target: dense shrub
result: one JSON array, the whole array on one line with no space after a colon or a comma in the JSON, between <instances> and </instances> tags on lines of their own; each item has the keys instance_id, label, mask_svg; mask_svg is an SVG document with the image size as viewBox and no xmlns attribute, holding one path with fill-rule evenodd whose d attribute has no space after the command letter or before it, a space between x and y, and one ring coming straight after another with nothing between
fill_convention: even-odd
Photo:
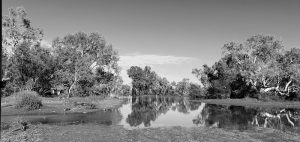
<instances>
[{"instance_id":1,"label":"dense shrub","mask_svg":"<svg viewBox=\"0 0 300 142\"><path fill-rule=\"evenodd\" d=\"M17 96L16 101L15 108L19 109L22 108L26 110L33 110L41 108L42 104L41 100L39 98L37 93L33 91L23 91L16 94L16 98Z\"/></svg>"}]
</instances>

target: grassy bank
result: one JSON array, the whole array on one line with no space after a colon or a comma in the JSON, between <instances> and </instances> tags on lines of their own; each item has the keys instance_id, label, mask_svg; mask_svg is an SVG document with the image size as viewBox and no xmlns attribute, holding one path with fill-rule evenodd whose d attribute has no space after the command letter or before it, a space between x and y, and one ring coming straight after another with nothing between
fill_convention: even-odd
<instances>
[{"instance_id":1,"label":"grassy bank","mask_svg":"<svg viewBox=\"0 0 300 142\"><path fill-rule=\"evenodd\" d=\"M41 98L43 106L42 105L41 109L29 111L25 111L21 109L17 109L14 107L15 101L14 95L9 97L3 98L1 100L1 115L12 115L25 114L46 113L65 113L84 112L88 112L100 110L105 109L116 108L122 105L122 104L124 100L123 99L109 98L111 97L106 98L94 96L87 97L81 98L83 97L74 97L66 99L61 99L57 97L53 98L45 98L43 97ZM83 105L79 104L84 104L84 107Z\"/></svg>"},{"instance_id":2,"label":"grassy bank","mask_svg":"<svg viewBox=\"0 0 300 142\"><path fill-rule=\"evenodd\" d=\"M254 107L269 107L286 108L300 108L300 102L298 101L274 102L267 102L259 101L255 99L204 99L202 100L190 100L193 101L197 101L212 104L229 105L245 106Z\"/></svg>"}]
</instances>

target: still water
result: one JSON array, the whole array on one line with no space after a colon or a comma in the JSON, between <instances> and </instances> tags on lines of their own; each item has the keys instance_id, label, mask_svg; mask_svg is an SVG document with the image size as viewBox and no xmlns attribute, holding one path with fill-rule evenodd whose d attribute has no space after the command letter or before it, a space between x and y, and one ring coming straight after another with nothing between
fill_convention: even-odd
<instances>
[{"instance_id":1,"label":"still water","mask_svg":"<svg viewBox=\"0 0 300 142\"><path fill-rule=\"evenodd\" d=\"M143 96L145 97L132 98L128 99L120 108L87 113L57 114L54 113L50 114L39 114L19 116L1 116L2 121L7 121L17 117L20 117L34 124L65 125L83 124L110 125L121 125L127 129L133 129L149 127L176 126L193 127L214 127L218 128L242 131L252 129L256 127L261 127L272 128L287 131L292 131L300 133L300 109L288 108L267 108L236 106L226 106L202 103L198 101L190 101L186 98L162 97L151 97Z\"/></svg>"}]
</instances>

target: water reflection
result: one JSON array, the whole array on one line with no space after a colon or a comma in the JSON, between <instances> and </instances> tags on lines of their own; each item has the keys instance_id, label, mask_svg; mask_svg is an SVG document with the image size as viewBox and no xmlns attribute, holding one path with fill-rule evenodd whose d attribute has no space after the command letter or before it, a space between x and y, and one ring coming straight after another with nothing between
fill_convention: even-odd
<instances>
[{"instance_id":1,"label":"water reflection","mask_svg":"<svg viewBox=\"0 0 300 142\"><path fill-rule=\"evenodd\" d=\"M134 127L138 126L142 124L146 127L150 127L151 125L151 121L156 123L156 119L162 114L169 115L166 113L170 110L174 112L176 112L184 114L189 114L190 111L197 110L197 109L201 103L190 102L187 98L164 97L157 97L146 96L142 97L132 98L132 105L131 109L132 111L128 116L126 120L130 125ZM178 125L181 122L177 122ZM173 119L175 118L171 118L169 119Z\"/></svg>"},{"instance_id":2,"label":"water reflection","mask_svg":"<svg viewBox=\"0 0 300 142\"><path fill-rule=\"evenodd\" d=\"M300 133L300 109L288 108L253 108L241 106L228 106L202 103L197 101L191 101L187 98L145 96L141 97L131 98L125 102L124 105L117 109L103 111L99 111L85 114L81 113L67 114L53 114L43 115L39 114L26 116L22 116L23 118L28 120L33 123L38 123L56 125L84 124L89 123L103 125L121 125L129 129L149 127L174 126L193 127L214 127L218 128L243 131L259 127L273 128L275 129L293 131ZM12 118L21 116L1 116L1 121L13 120Z\"/></svg>"},{"instance_id":3,"label":"water reflection","mask_svg":"<svg viewBox=\"0 0 300 142\"><path fill-rule=\"evenodd\" d=\"M196 125L201 124L207 127L215 127L227 129L241 130L245 130L257 127L271 128L283 130L299 130L299 123L300 125L299 117L300 119L299 113L299 109L289 109L271 108L267 109L259 108L248 108L241 106L223 106L211 104L207 104L204 109L193 121Z\"/></svg>"},{"instance_id":4,"label":"water reflection","mask_svg":"<svg viewBox=\"0 0 300 142\"><path fill-rule=\"evenodd\" d=\"M164 121L163 126L187 126L188 127L192 125L182 122L186 120L171 121L174 119L178 119L179 116L185 115L184 119L189 119L190 122L192 122L193 126L214 127L226 129L237 130L241 131L251 129L257 127L261 127L278 129L283 130L295 130L299 131L300 119L299 121L300 115L299 116L300 109L286 108L253 108L241 106L227 106L212 104L207 104L199 102L194 101L190 101L186 98L160 97L141 97L137 98L132 98L132 105L131 112L126 119L126 121L131 127L135 127L143 125L145 127L152 127L161 126L163 125L156 125L161 123L159 117L168 118L170 121Z\"/></svg>"}]
</instances>

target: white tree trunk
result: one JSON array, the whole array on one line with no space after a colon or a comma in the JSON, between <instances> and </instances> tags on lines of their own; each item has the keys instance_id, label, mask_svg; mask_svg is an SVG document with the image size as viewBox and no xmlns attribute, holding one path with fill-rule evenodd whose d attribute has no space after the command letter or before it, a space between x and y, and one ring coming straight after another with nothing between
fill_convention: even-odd
<instances>
[{"instance_id":1,"label":"white tree trunk","mask_svg":"<svg viewBox=\"0 0 300 142\"><path fill-rule=\"evenodd\" d=\"M77 73L75 71L74 81L68 90L68 98L70 98L71 92L71 91L75 85L77 81Z\"/></svg>"},{"instance_id":2,"label":"white tree trunk","mask_svg":"<svg viewBox=\"0 0 300 142\"><path fill-rule=\"evenodd\" d=\"M263 92L267 92L271 91L276 90L277 87L271 87L267 88L263 89L262 88Z\"/></svg>"},{"instance_id":3,"label":"white tree trunk","mask_svg":"<svg viewBox=\"0 0 300 142\"><path fill-rule=\"evenodd\" d=\"M288 91L288 88L289 86L292 82L292 80L290 80L286 85L284 91Z\"/></svg>"},{"instance_id":4,"label":"white tree trunk","mask_svg":"<svg viewBox=\"0 0 300 142\"><path fill-rule=\"evenodd\" d=\"M72 89L75 84L75 81L74 81L68 90L68 98L70 98L71 92Z\"/></svg>"}]
</instances>

